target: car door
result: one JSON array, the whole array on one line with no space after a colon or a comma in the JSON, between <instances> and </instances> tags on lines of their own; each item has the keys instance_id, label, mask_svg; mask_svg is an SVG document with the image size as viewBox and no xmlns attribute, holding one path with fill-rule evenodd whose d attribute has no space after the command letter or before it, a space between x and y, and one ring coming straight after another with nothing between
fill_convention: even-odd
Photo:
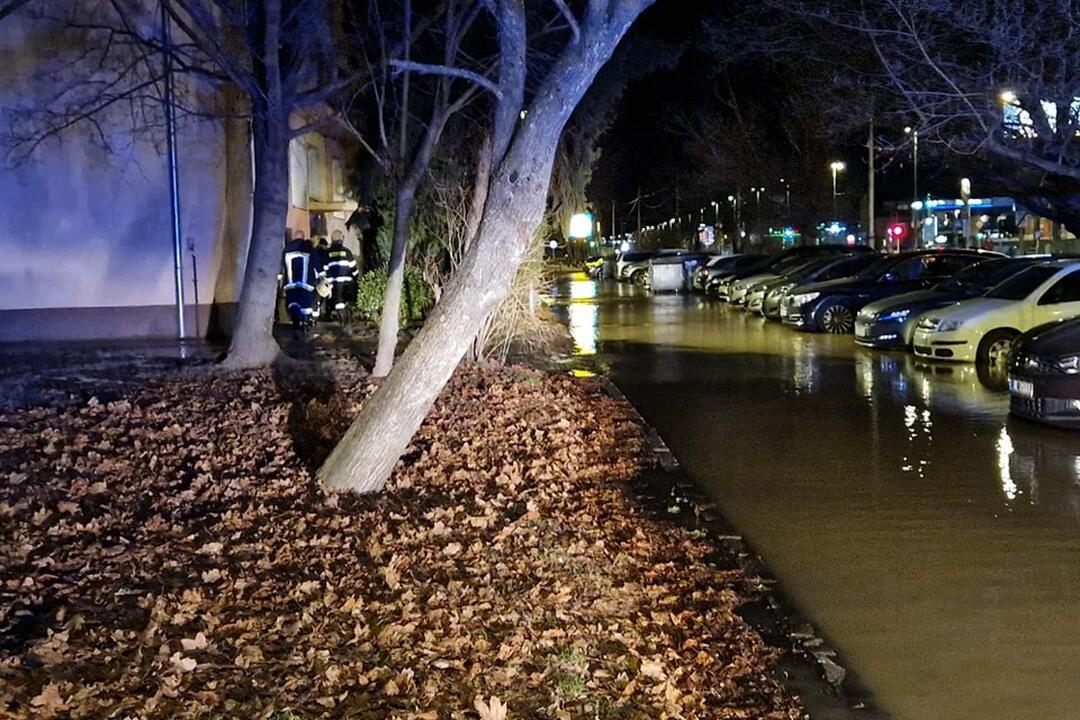
<instances>
[{"instance_id":1,"label":"car door","mask_svg":"<svg viewBox=\"0 0 1080 720\"><path fill-rule=\"evenodd\" d=\"M1039 298L1032 313L1032 327L1045 323L1069 319L1080 316L1080 266L1071 269L1069 273L1060 277L1045 290Z\"/></svg>"}]
</instances>

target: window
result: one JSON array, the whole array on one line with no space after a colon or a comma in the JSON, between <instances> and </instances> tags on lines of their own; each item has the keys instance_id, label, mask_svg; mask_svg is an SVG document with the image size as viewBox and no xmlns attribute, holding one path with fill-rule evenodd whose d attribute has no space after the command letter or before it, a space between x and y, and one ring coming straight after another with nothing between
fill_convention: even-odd
<instances>
[{"instance_id":1,"label":"window","mask_svg":"<svg viewBox=\"0 0 1080 720\"><path fill-rule=\"evenodd\" d=\"M881 278L888 281L901 281L920 278L924 270L924 258L920 256L907 259L892 265Z\"/></svg>"},{"instance_id":2,"label":"window","mask_svg":"<svg viewBox=\"0 0 1080 720\"><path fill-rule=\"evenodd\" d=\"M1073 302L1080 302L1080 272L1075 271L1058 280L1048 291L1047 290L1039 300L1039 305L1044 305Z\"/></svg>"},{"instance_id":3,"label":"window","mask_svg":"<svg viewBox=\"0 0 1080 720\"><path fill-rule=\"evenodd\" d=\"M323 202L328 200L326 189L326 178L325 155L322 147L313 144L307 146L307 173L308 195L310 199Z\"/></svg>"},{"instance_id":4,"label":"window","mask_svg":"<svg viewBox=\"0 0 1080 720\"><path fill-rule=\"evenodd\" d=\"M935 254L926 256L923 277L930 278L942 278L951 276L963 269L979 261L980 257L968 255Z\"/></svg>"},{"instance_id":5,"label":"window","mask_svg":"<svg viewBox=\"0 0 1080 720\"><path fill-rule=\"evenodd\" d=\"M289 146L289 176L290 204L294 207L304 209L308 208L308 158L305 144L298 139L293 139Z\"/></svg>"},{"instance_id":6,"label":"window","mask_svg":"<svg viewBox=\"0 0 1080 720\"><path fill-rule=\"evenodd\" d=\"M1018 300L1024 299L1058 272L1060 268L1053 266L1035 266L1026 269L998 285L986 294L987 298Z\"/></svg>"}]
</instances>

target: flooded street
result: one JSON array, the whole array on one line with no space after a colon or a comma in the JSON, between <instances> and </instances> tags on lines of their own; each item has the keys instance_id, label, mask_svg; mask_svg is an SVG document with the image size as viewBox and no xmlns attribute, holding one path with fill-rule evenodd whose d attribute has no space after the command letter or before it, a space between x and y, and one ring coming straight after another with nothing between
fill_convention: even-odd
<instances>
[{"instance_id":1,"label":"flooded street","mask_svg":"<svg viewBox=\"0 0 1080 720\"><path fill-rule=\"evenodd\" d=\"M598 285L581 275L562 280L556 288L555 311L569 326L580 364L604 369L666 441L688 472L712 493L725 514L773 570L794 602L844 654L882 709L901 719L1076 718L1080 709L1080 489L1080 434L1041 428L1007 418L1008 394L983 387L972 366L928 366L903 353L883 353L857 347L851 337L803 334L699 296L648 296L641 289L608 281Z\"/></svg>"}]
</instances>

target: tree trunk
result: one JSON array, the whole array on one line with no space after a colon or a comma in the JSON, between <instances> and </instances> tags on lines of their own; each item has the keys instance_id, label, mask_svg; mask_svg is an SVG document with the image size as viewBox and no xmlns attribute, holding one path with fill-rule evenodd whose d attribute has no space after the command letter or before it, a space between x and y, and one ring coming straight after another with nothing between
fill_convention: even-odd
<instances>
[{"instance_id":1,"label":"tree trunk","mask_svg":"<svg viewBox=\"0 0 1080 720\"><path fill-rule=\"evenodd\" d=\"M476 243L440 303L398 361L395 370L364 405L362 411L320 470L320 480L331 488L367 492L381 491L401 454L486 319L505 295L518 265L543 214L546 183L534 177L527 180L528 187L498 180Z\"/></svg>"},{"instance_id":2,"label":"tree trunk","mask_svg":"<svg viewBox=\"0 0 1080 720\"><path fill-rule=\"evenodd\" d=\"M374 377L385 377L392 370L397 344L402 290L404 283L405 260L409 235L410 220L415 198L415 188L403 187L396 193L395 200L394 230L387 279L380 320L378 344L375 365L372 373Z\"/></svg>"},{"instance_id":3,"label":"tree trunk","mask_svg":"<svg viewBox=\"0 0 1080 720\"><path fill-rule=\"evenodd\" d=\"M277 294L277 277L285 235L289 187L288 150L289 136L287 122L284 118L267 117L254 124L253 141L255 176L251 235L244 278L238 305L235 326L226 366L232 368L249 368L269 365L279 356L280 350L272 334Z\"/></svg>"},{"instance_id":4,"label":"tree trunk","mask_svg":"<svg viewBox=\"0 0 1080 720\"><path fill-rule=\"evenodd\" d=\"M494 142L497 171L493 175L490 192L477 238L441 301L378 390L368 399L346 433L319 471L320 482L333 489L375 493L383 488L398 461L485 320L507 294L515 274L542 219L557 145L567 120L633 20L652 0L624 0L610 8L606 2L589 3L580 40L572 43L555 62L536 94L523 123L509 135L512 139L503 153L501 142ZM521 87L505 88L496 113L496 138L501 136L498 117L516 122L524 86L524 76L514 82ZM500 51L505 60L509 44L523 41L523 35L516 40L500 37ZM508 99L516 97L514 112L501 113ZM513 14L503 9L500 18L506 27ZM505 7L520 8L520 3L508 2Z\"/></svg>"}]
</instances>

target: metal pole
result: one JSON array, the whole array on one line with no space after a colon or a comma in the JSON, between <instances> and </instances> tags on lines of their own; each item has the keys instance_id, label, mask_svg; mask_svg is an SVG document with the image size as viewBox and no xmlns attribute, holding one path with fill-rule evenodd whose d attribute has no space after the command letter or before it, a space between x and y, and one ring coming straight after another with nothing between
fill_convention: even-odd
<instances>
[{"instance_id":1,"label":"metal pole","mask_svg":"<svg viewBox=\"0 0 1080 720\"><path fill-rule=\"evenodd\" d=\"M875 229L876 218L875 215L875 164L874 141L874 122L872 116L869 121L869 133L867 146L868 150L868 226L867 239L868 245L872 248L876 246Z\"/></svg>"},{"instance_id":2,"label":"metal pole","mask_svg":"<svg viewBox=\"0 0 1080 720\"><path fill-rule=\"evenodd\" d=\"M166 124L168 166L173 243L174 275L178 339L182 340L186 337L182 255L183 251L179 191L178 162L177 157L175 115L173 95L171 52L171 41L166 0L161 3L162 24L161 33L164 52L164 108Z\"/></svg>"},{"instance_id":3,"label":"metal pole","mask_svg":"<svg viewBox=\"0 0 1080 720\"><path fill-rule=\"evenodd\" d=\"M838 214L837 189L837 167L835 163L831 166L832 174L832 196L833 204L832 210L833 218L836 219Z\"/></svg>"}]
</instances>

